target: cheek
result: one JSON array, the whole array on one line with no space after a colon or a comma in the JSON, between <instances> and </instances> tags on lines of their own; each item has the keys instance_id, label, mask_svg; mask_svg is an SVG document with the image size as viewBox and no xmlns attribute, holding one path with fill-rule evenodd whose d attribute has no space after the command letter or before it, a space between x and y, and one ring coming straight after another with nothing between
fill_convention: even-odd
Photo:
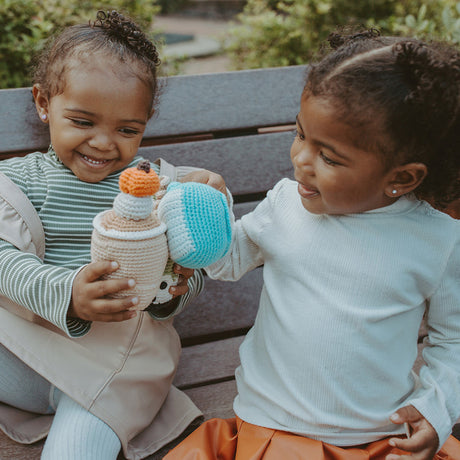
<instances>
[{"instance_id":1,"label":"cheek","mask_svg":"<svg viewBox=\"0 0 460 460\"><path fill-rule=\"evenodd\" d=\"M54 121L50 120L49 126L50 136L53 142L54 138L54 142L65 143L72 142L76 139L83 137L80 131L75 129L70 128L67 123L59 121Z\"/></svg>"},{"instance_id":2,"label":"cheek","mask_svg":"<svg viewBox=\"0 0 460 460\"><path fill-rule=\"evenodd\" d=\"M296 160L299 153L301 149L301 143L295 138L291 145L290 152L290 157L292 162L294 163L295 159Z\"/></svg>"},{"instance_id":3,"label":"cheek","mask_svg":"<svg viewBox=\"0 0 460 460\"><path fill-rule=\"evenodd\" d=\"M321 191L322 196L327 199L328 198L338 202L349 199L351 195L355 195L358 185L354 179L354 177L351 177L342 170L340 170L336 167L331 167L320 163L316 169L316 176L318 185Z\"/></svg>"},{"instance_id":4,"label":"cheek","mask_svg":"<svg viewBox=\"0 0 460 460\"><path fill-rule=\"evenodd\" d=\"M290 150L290 154L291 162L294 158L295 154L295 141L291 144Z\"/></svg>"}]
</instances>

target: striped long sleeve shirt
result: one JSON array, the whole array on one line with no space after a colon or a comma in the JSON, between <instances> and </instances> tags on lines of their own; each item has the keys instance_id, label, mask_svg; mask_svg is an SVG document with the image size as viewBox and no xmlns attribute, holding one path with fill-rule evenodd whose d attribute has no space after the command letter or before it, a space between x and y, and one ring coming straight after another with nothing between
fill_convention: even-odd
<instances>
[{"instance_id":1,"label":"striped long sleeve shirt","mask_svg":"<svg viewBox=\"0 0 460 460\"><path fill-rule=\"evenodd\" d=\"M114 198L119 192L118 182L120 171L111 174L99 183L87 183L80 180L62 163L51 149L47 154L36 152L25 157L8 159L0 162L0 170L10 178L29 198L41 219L45 234L45 255L43 263L37 256L20 252L8 242L0 239L0 292L52 323L74 338L88 333L90 326L89 322L67 317L67 311L71 298L73 281L80 268L89 263L92 227L92 220L97 213L112 207ZM189 293L182 297L176 311L182 310L185 304L202 290L202 274L195 270L195 276L189 280ZM132 167L140 161L141 157L136 157L127 167ZM152 167L159 173L157 164Z\"/></svg>"}]
</instances>

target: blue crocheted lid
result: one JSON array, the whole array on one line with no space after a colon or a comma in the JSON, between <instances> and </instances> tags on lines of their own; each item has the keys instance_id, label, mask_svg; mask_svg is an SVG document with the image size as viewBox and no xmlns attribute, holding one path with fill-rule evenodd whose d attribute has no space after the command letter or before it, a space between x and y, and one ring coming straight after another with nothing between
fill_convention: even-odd
<instances>
[{"instance_id":1,"label":"blue crocheted lid","mask_svg":"<svg viewBox=\"0 0 460 460\"><path fill-rule=\"evenodd\" d=\"M227 200L224 194L208 185L192 182L183 183L173 182L168 187L167 192L161 201L158 210L159 216L167 225L167 236L171 260L183 266L190 268L201 268L212 264L225 255L231 244L231 232L230 215Z\"/></svg>"}]
</instances>

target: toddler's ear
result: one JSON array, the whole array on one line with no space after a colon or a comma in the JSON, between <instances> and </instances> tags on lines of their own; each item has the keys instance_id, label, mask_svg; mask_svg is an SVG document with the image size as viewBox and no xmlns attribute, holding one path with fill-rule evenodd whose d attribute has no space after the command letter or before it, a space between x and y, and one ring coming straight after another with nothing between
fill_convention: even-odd
<instances>
[{"instance_id":1,"label":"toddler's ear","mask_svg":"<svg viewBox=\"0 0 460 460\"><path fill-rule=\"evenodd\" d=\"M390 171L387 184L385 187L385 194L390 197L396 198L413 191L422 183L427 174L427 168L425 164L421 163L409 163L394 168Z\"/></svg>"},{"instance_id":2,"label":"toddler's ear","mask_svg":"<svg viewBox=\"0 0 460 460\"><path fill-rule=\"evenodd\" d=\"M32 89L32 91L36 107L37 112L41 120L46 123L48 122L48 113L49 103L48 98L41 89L40 84L35 84Z\"/></svg>"}]
</instances>

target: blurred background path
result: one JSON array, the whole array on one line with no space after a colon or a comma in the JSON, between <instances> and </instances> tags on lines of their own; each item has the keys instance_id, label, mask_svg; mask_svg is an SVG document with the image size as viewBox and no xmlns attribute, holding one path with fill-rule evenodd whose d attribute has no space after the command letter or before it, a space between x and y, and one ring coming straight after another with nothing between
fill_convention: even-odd
<instances>
[{"instance_id":1,"label":"blurred background path","mask_svg":"<svg viewBox=\"0 0 460 460\"><path fill-rule=\"evenodd\" d=\"M196 74L220 72L231 70L230 60L222 52L222 40L233 18L219 19L208 17L196 17L180 15L160 15L155 20L155 29L161 31L165 36L166 43L161 54L166 58L176 57L186 58L180 66L179 74Z\"/></svg>"}]
</instances>

